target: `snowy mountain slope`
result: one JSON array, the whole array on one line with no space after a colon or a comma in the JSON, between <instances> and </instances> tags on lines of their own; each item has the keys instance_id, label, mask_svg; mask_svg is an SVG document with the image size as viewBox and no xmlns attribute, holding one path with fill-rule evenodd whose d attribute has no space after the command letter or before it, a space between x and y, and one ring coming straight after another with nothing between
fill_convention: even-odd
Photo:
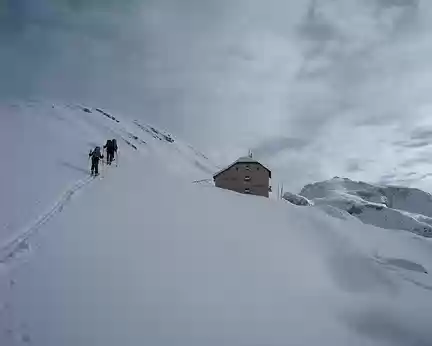
<instances>
[{"instance_id":1,"label":"snowy mountain slope","mask_svg":"<svg viewBox=\"0 0 432 346\"><path fill-rule=\"evenodd\" d=\"M254 344L277 345L430 345L432 341L429 321L432 316L432 244L430 240L405 231L387 230L363 224L355 218L387 228L410 228L432 224L427 207L428 195L418 190L376 186L339 179L307 186L301 196L286 194L287 199L302 205L311 200L319 208L300 208L275 200L243 195L214 188L209 181L215 168L207 157L189 145L153 126L125 118L101 108L33 102L1 106L2 125L0 143L6 150L6 165L1 169L0 248L0 345L72 346L79 345L249 345ZM88 149L116 137L120 146L119 167L102 168L102 179L88 178Z\"/></svg>"},{"instance_id":2,"label":"snowy mountain slope","mask_svg":"<svg viewBox=\"0 0 432 346\"><path fill-rule=\"evenodd\" d=\"M429 240L404 231L389 231L362 224L353 218L333 218L314 208L300 208L276 201L193 184L170 171L157 156L150 154L142 160L128 160L117 168L107 171L105 179L97 180L73 199L37 233L33 234L16 255L2 265L3 273L0 277L0 345L30 345L36 346L73 345L258 345L430 345L432 340L429 322L432 316L432 266L432 245Z\"/></svg>"},{"instance_id":3,"label":"snowy mountain slope","mask_svg":"<svg viewBox=\"0 0 432 346\"><path fill-rule=\"evenodd\" d=\"M300 195L288 192L285 192L282 197L285 201L286 200L295 205L302 206L310 206L314 204L305 197L301 196Z\"/></svg>"},{"instance_id":4,"label":"snowy mountain slope","mask_svg":"<svg viewBox=\"0 0 432 346\"><path fill-rule=\"evenodd\" d=\"M330 180L313 184L307 185L303 188L300 194L306 197L310 195L315 198L320 197L326 197L329 191L344 191L351 196L357 196L367 201L374 203L382 203L391 208L403 210L410 212L421 214L432 217L432 196L428 193L415 188L412 188L396 186L374 185L363 182L357 182L344 178L336 177Z\"/></svg>"},{"instance_id":5,"label":"snowy mountain slope","mask_svg":"<svg viewBox=\"0 0 432 346\"><path fill-rule=\"evenodd\" d=\"M152 152L157 152L157 156L166 163L166 167L172 167L186 179L191 180L208 178L213 166L211 162L198 153L195 149L152 126L143 124L139 127L127 118L112 114L101 108L93 108L74 105L61 105L44 102L33 101L0 105L0 116L2 124L0 128L0 145L3 149L4 156L0 173L0 244L10 241L37 222L38 216L43 213L48 213L54 201L62 198L75 189L77 184L84 187L89 171L88 151L97 145L101 146L110 138L117 138L119 147L119 165L138 159Z\"/></svg>"},{"instance_id":6,"label":"snowy mountain slope","mask_svg":"<svg viewBox=\"0 0 432 346\"><path fill-rule=\"evenodd\" d=\"M418 189L402 187L374 185L361 182L355 182L345 178L333 178L333 179L305 186L299 194L311 200L317 206L328 205L339 208L358 218L365 223L388 229L396 229L407 230L428 237L432 237L432 195Z\"/></svg>"}]
</instances>

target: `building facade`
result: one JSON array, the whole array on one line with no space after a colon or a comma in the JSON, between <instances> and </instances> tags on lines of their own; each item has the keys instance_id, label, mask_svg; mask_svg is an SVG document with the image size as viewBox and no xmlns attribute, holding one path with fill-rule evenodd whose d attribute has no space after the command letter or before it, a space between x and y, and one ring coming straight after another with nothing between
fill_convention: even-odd
<instances>
[{"instance_id":1,"label":"building facade","mask_svg":"<svg viewBox=\"0 0 432 346\"><path fill-rule=\"evenodd\" d=\"M269 193L271 190L270 183L271 175L271 171L260 163L250 157L242 157L226 168L215 174L213 177L216 187L231 190L240 193L269 197Z\"/></svg>"}]
</instances>

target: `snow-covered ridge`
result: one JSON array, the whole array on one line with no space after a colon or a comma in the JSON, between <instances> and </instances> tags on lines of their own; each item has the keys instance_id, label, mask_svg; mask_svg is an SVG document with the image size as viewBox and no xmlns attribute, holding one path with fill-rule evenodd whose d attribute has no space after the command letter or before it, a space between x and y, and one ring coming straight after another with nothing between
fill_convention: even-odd
<instances>
[{"instance_id":1,"label":"snow-covered ridge","mask_svg":"<svg viewBox=\"0 0 432 346\"><path fill-rule=\"evenodd\" d=\"M375 185L363 182L356 182L346 178L336 177L330 180L307 185L300 192L299 197L304 197L312 201L314 205L322 207L325 206L331 206L347 212L356 217L365 223L388 229L398 229L410 231L428 237L432 237L432 197L429 193L413 188L394 186Z\"/></svg>"},{"instance_id":2,"label":"snow-covered ridge","mask_svg":"<svg viewBox=\"0 0 432 346\"><path fill-rule=\"evenodd\" d=\"M190 145L176 138L169 133L132 116L123 116L100 107L91 107L87 105L67 105L41 101L31 101L11 104L0 104L0 117L2 124L0 128L0 144L5 155L0 175L0 245L11 242L19 234L25 233L38 218L49 210L54 201L58 201L79 183L85 180L89 173L88 151L97 145L103 146L107 139L116 138L119 146L119 165L151 155L163 163L166 168L191 181L208 178L209 173L217 170L208 158ZM101 165L102 173L107 168Z\"/></svg>"},{"instance_id":3,"label":"snow-covered ridge","mask_svg":"<svg viewBox=\"0 0 432 346\"><path fill-rule=\"evenodd\" d=\"M310 206L314 204L305 197L297 194L286 192L283 195L283 199L287 200L288 201L293 204L300 206Z\"/></svg>"}]
</instances>

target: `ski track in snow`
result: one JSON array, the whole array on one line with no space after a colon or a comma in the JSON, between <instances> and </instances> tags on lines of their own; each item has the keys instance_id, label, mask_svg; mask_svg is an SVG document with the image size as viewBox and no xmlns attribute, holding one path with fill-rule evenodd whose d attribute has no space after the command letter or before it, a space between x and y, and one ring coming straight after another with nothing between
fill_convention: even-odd
<instances>
[{"instance_id":1,"label":"ski track in snow","mask_svg":"<svg viewBox=\"0 0 432 346\"><path fill-rule=\"evenodd\" d=\"M83 188L93 180L91 176L77 181L71 188L67 189L56 203L45 213L35 218L31 223L24 226L12 234L10 238L0 242L0 268L16 258L20 253L30 251L28 239L42 226L58 213L62 211L64 207L70 200L74 194ZM81 118L89 122L92 126L99 129L102 128L105 135L108 134L117 137L124 142L127 146L135 151L139 149L137 145L147 145L147 142L132 132L131 128L124 127L117 125L122 122L117 118L106 112L98 108L95 110L103 116L100 118L108 118L116 123L115 129L112 123L108 124L104 122L98 121L101 119L90 117ZM154 138L172 143L175 141L170 135L151 126L139 124L134 120L134 124ZM195 160L195 165L209 173L209 169ZM87 113L91 113L89 108L78 106L80 116L83 110ZM66 106L72 110L76 110L76 107ZM190 146L190 147L197 155L197 150ZM207 159L203 154L199 155ZM175 148L178 153L179 148Z\"/></svg>"},{"instance_id":2,"label":"ski track in snow","mask_svg":"<svg viewBox=\"0 0 432 346\"><path fill-rule=\"evenodd\" d=\"M6 265L15 258L20 252L27 251L30 249L28 242L29 238L33 236L41 227L53 218L56 214L61 213L63 209L71 200L74 195L94 180L94 177L88 177L78 181L70 188L66 190L58 201L45 213L36 218L36 220L32 222L21 231L16 234L12 239L10 239L0 246L0 265Z\"/></svg>"}]
</instances>

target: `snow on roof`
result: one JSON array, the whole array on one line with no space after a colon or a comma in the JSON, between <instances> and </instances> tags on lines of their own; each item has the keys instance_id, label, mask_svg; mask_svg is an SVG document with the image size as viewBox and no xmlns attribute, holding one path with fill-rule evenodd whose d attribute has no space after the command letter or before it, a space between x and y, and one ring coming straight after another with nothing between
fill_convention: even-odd
<instances>
[{"instance_id":1,"label":"snow on roof","mask_svg":"<svg viewBox=\"0 0 432 346\"><path fill-rule=\"evenodd\" d=\"M229 169L238 163L248 163L259 164L269 172L270 177L271 179L271 171L266 167L258 161L250 157L246 156L245 157L241 157L228 166L222 169L213 175L214 178L221 174L223 172Z\"/></svg>"},{"instance_id":2,"label":"snow on roof","mask_svg":"<svg viewBox=\"0 0 432 346\"><path fill-rule=\"evenodd\" d=\"M243 157L241 157L234 162L235 163L256 163L260 164L259 162L252 158L247 156Z\"/></svg>"}]
</instances>

